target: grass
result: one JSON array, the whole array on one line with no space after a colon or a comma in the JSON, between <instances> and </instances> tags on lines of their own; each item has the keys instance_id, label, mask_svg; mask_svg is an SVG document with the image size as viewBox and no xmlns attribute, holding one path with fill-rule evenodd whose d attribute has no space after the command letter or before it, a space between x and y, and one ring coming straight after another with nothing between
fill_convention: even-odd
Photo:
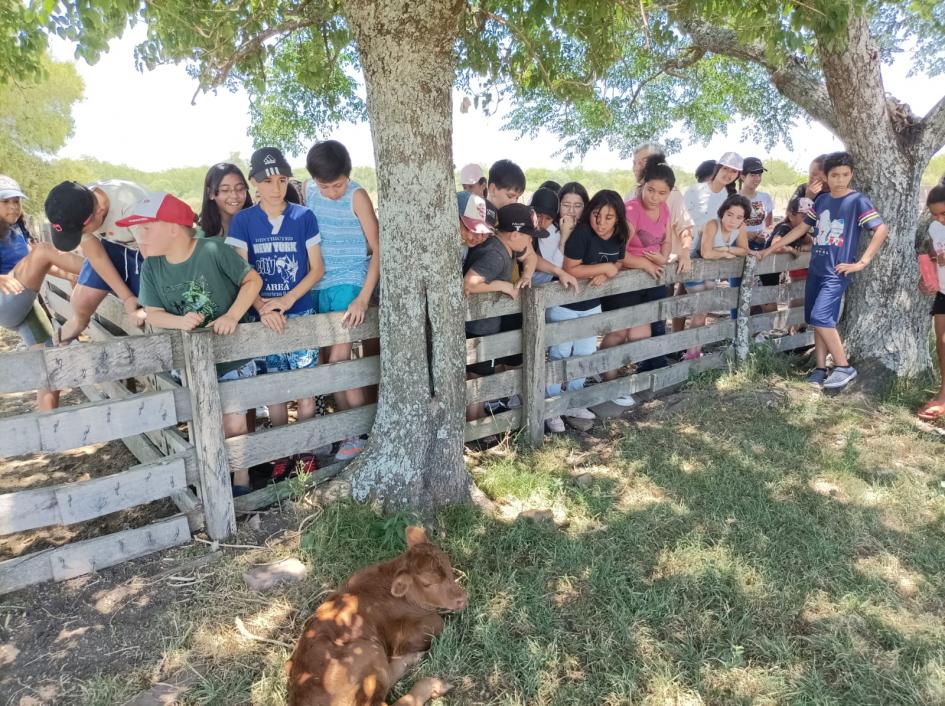
<instances>
[{"instance_id":1,"label":"grass","mask_svg":"<svg viewBox=\"0 0 945 706\"><path fill-rule=\"evenodd\" d=\"M920 392L904 387L875 402L821 396L786 378L783 360L760 350L745 369L701 376L693 387L632 418L594 429L595 439L557 438L539 452L516 450L480 454L472 471L480 487L498 503L498 518L465 506L439 513L434 529L470 592L470 608L453 618L418 669L404 679L398 695L420 675L438 675L458 685L443 703L500 705L643 704L772 704L941 705L945 699L945 441L917 427L907 406ZM386 559L400 550L409 514L380 519L369 508L342 502L323 508L317 520L306 523L298 544L275 552L299 551L313 571L307 583L261 599L243 590L238 574L251 560L245 555L225 565L208 589L175 618L180 640L170 639L166 660L201 665L204 678L188 695L185 704L284 704L282 665L289 650L241 640L231 626L234 611L257 633L290 642L325 591L368 562ZM104 676L87 686L87 703L104 703L121 684ZM556 523L516 519L519 510L552 509ZM586 485L574 482L584 472L594 479Z\"/></svg>"}]
</instances>

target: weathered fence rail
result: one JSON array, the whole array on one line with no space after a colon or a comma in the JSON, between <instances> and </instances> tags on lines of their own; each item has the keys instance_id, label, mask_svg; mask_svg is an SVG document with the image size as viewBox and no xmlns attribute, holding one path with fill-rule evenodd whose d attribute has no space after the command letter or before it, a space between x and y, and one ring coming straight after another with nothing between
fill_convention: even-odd
<instances>
[{"instance_id":1,"label":"weathered fence rail","mask_svg":"<svg viewBox=\"0 0 945 706\"><path fill-rule=\"evenodd\" d=\"M3 370L15 372L0 376L0 394L46 388L80 388L90 402L45 413L26 414L0 420L0 456L53 452L120 438L141 464L102 478L0 495L0 534L79 522L169 496L182 514L139 528L40 552L0 563L0 593L39 581L73 576L189 540L190 532L202 528L213 538L224 538L235 529L235 515L269 503L286 493L285 485L271 486L234 500L230 497L230 467L250 467L370 431L376 409L373 404L224 440L220 415L379 383L379 357L373 356L218 384L214 364L287 351L369 339L378 336L377 309L371 309L360 327L344 329L340 313L290 319L281 335L257 323L240 325L233 335L224 337L208 332L153 332L139 329L127 320L118 301L109 295L99 309L88 331L93 341L59 348L2 354ZM802 281L784 286L753 286L754 275L805 267L808 260L779 256L757 263L741 260L695 261L695 272L682 277L668 271L661 284L685 279L722 280L747 274L740 289L721 287L567 321L546 323L547 308L586 299L649 288L658 283L642 272L625 272L597 289L584 286L577 295L553 283L523 290L519 300L496 294L471 297L467 303L466 321L521 313L522 329L466 340L466 364L522 353L523 367L465 381L467 404L521 395L522 407L466 423L466 441L521 428L532 444L542 443L545 420L576 406L592 406L626 393L655 392L684 382L691 373L727 364L720 345L777 327L784 329L803 322L800 307L712 322L706 326L623 344L582 357L548 361L546 351L550 345L680 316L788 301L804 296ZM705 356L547 397L547 385L614 370L633 362L682 351L696 344L716 347ZM50 276L42 296L60 321L71 316L71 283ZM771 340L777 351L809 345L811 334L801 333ZM342 464L333 464L314 473L308 481L315 484L338 473Z\"/></svg>"}]
</instances>

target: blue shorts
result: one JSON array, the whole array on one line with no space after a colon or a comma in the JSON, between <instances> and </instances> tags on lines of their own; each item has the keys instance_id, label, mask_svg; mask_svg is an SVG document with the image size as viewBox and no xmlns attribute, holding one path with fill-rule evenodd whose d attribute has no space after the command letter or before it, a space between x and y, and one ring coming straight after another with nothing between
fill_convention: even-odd
<instances>
[{"instance_id":1,"label":"blue shorts","mask_svg":"<svg viewBox=\"0 0 945 706\"><path fill-rule=\"evenodd\" d=\"M102 239L101 243L119 275L136 297L139 293L140 270L144 259L138 251L110 241ZM112 291L105 281L92 267L90 261L86 259L82 267L77 283L97 290Z\"/></svg>"},{"instance_id":2,"label":"blue shorts","mask_svg":"<svg viewBox=\"0 0 945 706\"><path fill-rule=\"evenodd\" d=\"M308 348L287 353L277 354L272 354L265 356L266 373L285 372L291 370L314 368L318 363L319 348ZM285 318L295 318L301 316L313 315L314 311L310 309L299 312L287 314Z\"/></svg>"},{"instance_id":3,"label":"blue shorts","mask_svg":"<svg viewBox=\"0 0 945 706\"><path fill-rule=\"evenodd\" d=\"M313 290L314 304L314 308L315 312L320 314L334 312L342 312L346 311L348 307L358 296L361 292L363 287L347 284L333 286L325 289Z\"/></svg>"},{"instance_id":4,"label":"blue shorts","mask_svg":"<svg viewBox=\"0 0 945 706\"><path fill-rule=\"evenodd\" d=\"M694 293L716 288L717 284L716 280L708 280L704 281L700 280L694 280L692 281L685 281L684 284L687 293Z\"/></svg>"},{"instance_id":5,"label":"blue shorts","mask_svg":"<svg viewBox=\"0 0 945 706\"><path fill-rule=\"evenodd\" d=\"M823 328L836 328L838 323L842 298L850 282L850 278L833 275L826 277L808 274L805 287L805 320L808 325Z\"/></svg>"},{"instance_id":6,"label":"blue shorts","mask_svg":"<svg viewBox=\"0 0 945 706\"><path fill-rule=\"evenodd\" d=\"M218 382L225 382L254 377L256 374L255 362L250 360L245 362L238 367L230 370L222 374L218 374Z\"/></svg>"}]
</instances>

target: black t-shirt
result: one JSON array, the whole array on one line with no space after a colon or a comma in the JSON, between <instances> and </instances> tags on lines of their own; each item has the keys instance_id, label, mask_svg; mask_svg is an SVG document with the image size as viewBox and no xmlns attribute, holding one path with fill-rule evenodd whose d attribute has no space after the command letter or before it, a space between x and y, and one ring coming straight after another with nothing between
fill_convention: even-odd
<instances>
[{"instance_id":1,"label":"black t-shirt","mask_svg":"<svg viewBox=\"0 0 945 706\"><path fill-rule=\"evenodd\" d=\"M464 276L470 269L482 277L487 284L497 280L512 282L513 257L498 237L489 237L481 244L468 250L463 267ZM471 321L466 324L467 337L473 337L494 334L500 332L501 317L494 317L475 321Z\"/></svg>"},{"instance_id":2,"label":"black t-shirt","mask_svg":"<svg viewBox=\"0 0 945 706\"><path fill-rule=\"evenodd\" d=\"M564 252L564 256L569 259L580 260L583 264L590 265L619 262L624 257L624 247L614 235L608 240L601 239L588 224L580 224L575 229L567 241ZM600 304L600 299L592 299L567 305L566 307L576 311L586 311Z\"/></svg>"}]
</instances>

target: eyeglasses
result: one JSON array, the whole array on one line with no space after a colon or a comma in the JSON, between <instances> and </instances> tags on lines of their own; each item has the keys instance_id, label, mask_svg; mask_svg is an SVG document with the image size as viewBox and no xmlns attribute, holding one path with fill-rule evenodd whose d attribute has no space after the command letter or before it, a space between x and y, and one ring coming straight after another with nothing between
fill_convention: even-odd
<instances>
[{"instance_id":1,"label":"eyeglasses","mask_svg":"<svg viewBox=\"0 0 945 706\"><path fill-rule=\"evenodd\" d=\"M232 188L228 187L220 188L217 190L217 194L227 196L231 194L244 195L247 193L247 187L240 185Z\"/></svg>"}]
</instances>

